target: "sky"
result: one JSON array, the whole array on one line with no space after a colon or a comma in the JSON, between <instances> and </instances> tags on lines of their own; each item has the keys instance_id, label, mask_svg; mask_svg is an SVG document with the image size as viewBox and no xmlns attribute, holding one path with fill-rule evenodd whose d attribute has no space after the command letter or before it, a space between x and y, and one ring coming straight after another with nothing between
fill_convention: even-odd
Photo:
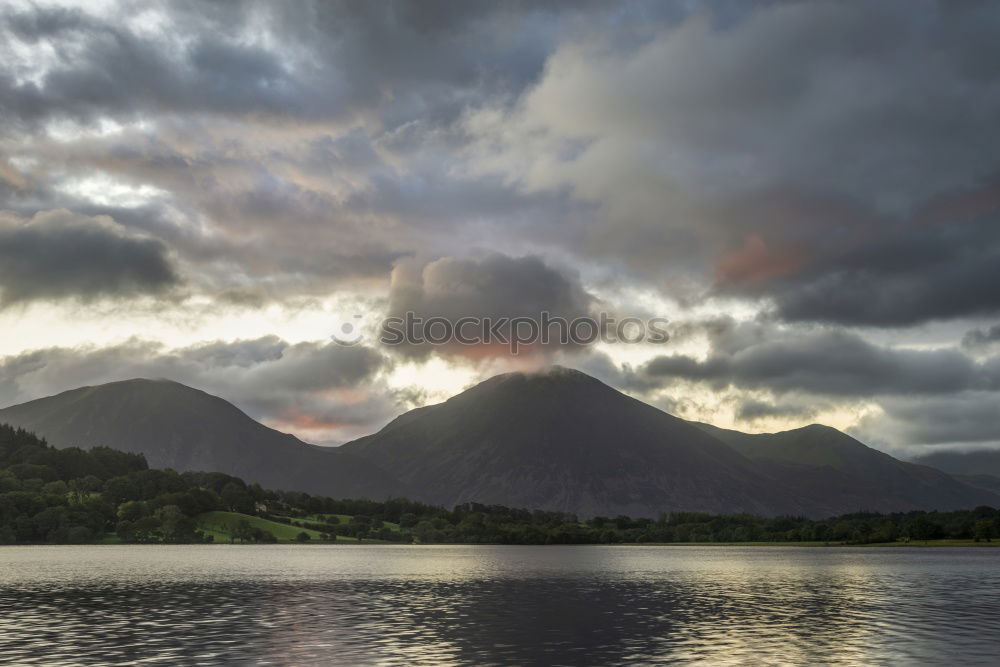
<instances>
[{"instance_id":1,"label":"sky","mask_svg":"<svg viewBox=\"0 0 1000 667\"><path fill-rule=\"evenodd\" d=\"M1000 449L1000 5L988 2L460 2L89 2L76 4L0 1L0 370L0 406L19 403L76 387L132 377L166 377L224 397L266 424L317 443L338 443L374 431L404 410L441 400L493 374L557 364L574 367L676 415L759 433L825 422L904 458L940 449ZM570 318L596 314L669 320L667 343L538 344L516 355L497 345L387 346L376 335L383 317L411 312L425 316L534 317L542 310ZM359 336L354 346L331 339L347 323Z\"/></svg>"}]
</instances>

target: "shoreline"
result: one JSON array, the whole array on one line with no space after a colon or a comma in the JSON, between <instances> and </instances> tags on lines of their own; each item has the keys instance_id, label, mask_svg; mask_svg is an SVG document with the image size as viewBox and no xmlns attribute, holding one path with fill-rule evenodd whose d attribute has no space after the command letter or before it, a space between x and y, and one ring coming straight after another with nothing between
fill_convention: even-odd
<instances>
[{"instance_id":1,"label":"shoreline","mask_svg":"<svg viewBox=\"0 0 1000 667\"><path fill-rule=\"evenodd\" d=\"M129 546L155 547L170 546L230 546L234 547L255 546L344 546L348 547L365 546L394 547L480 546L583 547L784 547L807 548L1000 548L1000 541L946 540L869 543L787 542L630 542L608 543L552 544L513 544L472 542L406 543L383 541L369 541L305 542L285 541L269 544L253 543L206 542L200 543L143 543L97 542L68 544L40 543L25 543L3 544L0 547L67 547L90 546L116 547Z\"/></svg>"}]
</instances>

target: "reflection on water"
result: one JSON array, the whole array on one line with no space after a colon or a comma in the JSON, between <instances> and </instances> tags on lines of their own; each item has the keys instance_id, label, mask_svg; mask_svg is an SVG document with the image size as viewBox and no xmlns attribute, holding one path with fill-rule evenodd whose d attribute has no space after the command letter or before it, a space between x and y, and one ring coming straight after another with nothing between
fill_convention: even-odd
<instances>
[{"instance_id":1,"label":"reflection on water","mask_svg":"<svg viewBox=\"0 0 1000 667\"><path fill-rule=\"evenodd\" d=\"M1000 657L1000 549L862 549L623 547L372 547L346 546L250 546L0 547L0 662L201 664L236 663L269 664L615 664L668 662L834 664L996 664Z\"/></svg>"}]
</instances>

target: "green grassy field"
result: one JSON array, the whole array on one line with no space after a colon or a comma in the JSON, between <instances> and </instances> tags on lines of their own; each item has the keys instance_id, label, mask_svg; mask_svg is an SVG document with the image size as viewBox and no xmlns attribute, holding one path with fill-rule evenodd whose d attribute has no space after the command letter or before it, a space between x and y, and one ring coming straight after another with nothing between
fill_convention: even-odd
<instances>
[{"instance_id":1,"label":"green grassy field","mask_svg":"<svg viewBox=\"0 0 1000 667\"><path fill-rule=\"evenodd\" d=\"M311 537L308 543L326 543L320 538L321 532L301 527L273 521L250 515L224 511L210 511L195 517L199 530L213 537L215 543L228 544L230 540L227 526L234 526L242 519L247 521L249 525L269 532L275 536L279 543L297 543L296 536L303 531ZM115 533L107 533L98 543L114 545L123 543ZM359 543L356 537L338 535L335 543ZM307 522L319 522L314 514L306 517L289 518L294 521ZM384 521L385 526L397 532L401 529L398 524ZM342 524L347 524L351 519L351 515L336 515ZM371 544L386 543L380 540L368 540L363 543Z\"/></svg>"},{"instance_id":2,"label":"green grassy field","mask_svg":"<svg viewBox=\"0 0 1000 667\"><path fill-rule=\"evenodd\" d=\"M234 526L241 520L246 520L251 526L270 532L281 542L296 542L296 536L302 531L310 535L310 541L321 541L320 532L272 521L258 517L231 512L219 511L214 511L197 515L196 520L201 531L213 536L216 543L228 543L230 539L227 530L227 526ZM357 538L342 536L338 536L336 542L357 542Z\"/></svg>"}]
</instances>

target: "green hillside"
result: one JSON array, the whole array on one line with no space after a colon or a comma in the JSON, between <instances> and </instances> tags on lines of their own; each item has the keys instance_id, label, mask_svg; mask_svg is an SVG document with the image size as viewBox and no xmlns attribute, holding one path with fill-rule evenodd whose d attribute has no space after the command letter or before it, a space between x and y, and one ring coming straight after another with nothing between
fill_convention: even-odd
<instances>
[{"instance_id":1,"label":"green hillside","mask_svg":"<svg viewBox=\"0 0 1000 667\"><path fill-rule=\"evenodd\" d=\"M309 535L311 541L324 542L319 531L282 523L250 515L226 511L210 511L195 516L198 528L207 535L211 535L216 543L225 543L230 541L230 534L233 533L241 520L245 521L252 527L271 533L280 542L296 542L299 534L303 532ZM357 538L340 535L336 537L336 542L357 542ZM345 523L352 518L345 515L344 519Z\"/></svg>"}]
</instances>

